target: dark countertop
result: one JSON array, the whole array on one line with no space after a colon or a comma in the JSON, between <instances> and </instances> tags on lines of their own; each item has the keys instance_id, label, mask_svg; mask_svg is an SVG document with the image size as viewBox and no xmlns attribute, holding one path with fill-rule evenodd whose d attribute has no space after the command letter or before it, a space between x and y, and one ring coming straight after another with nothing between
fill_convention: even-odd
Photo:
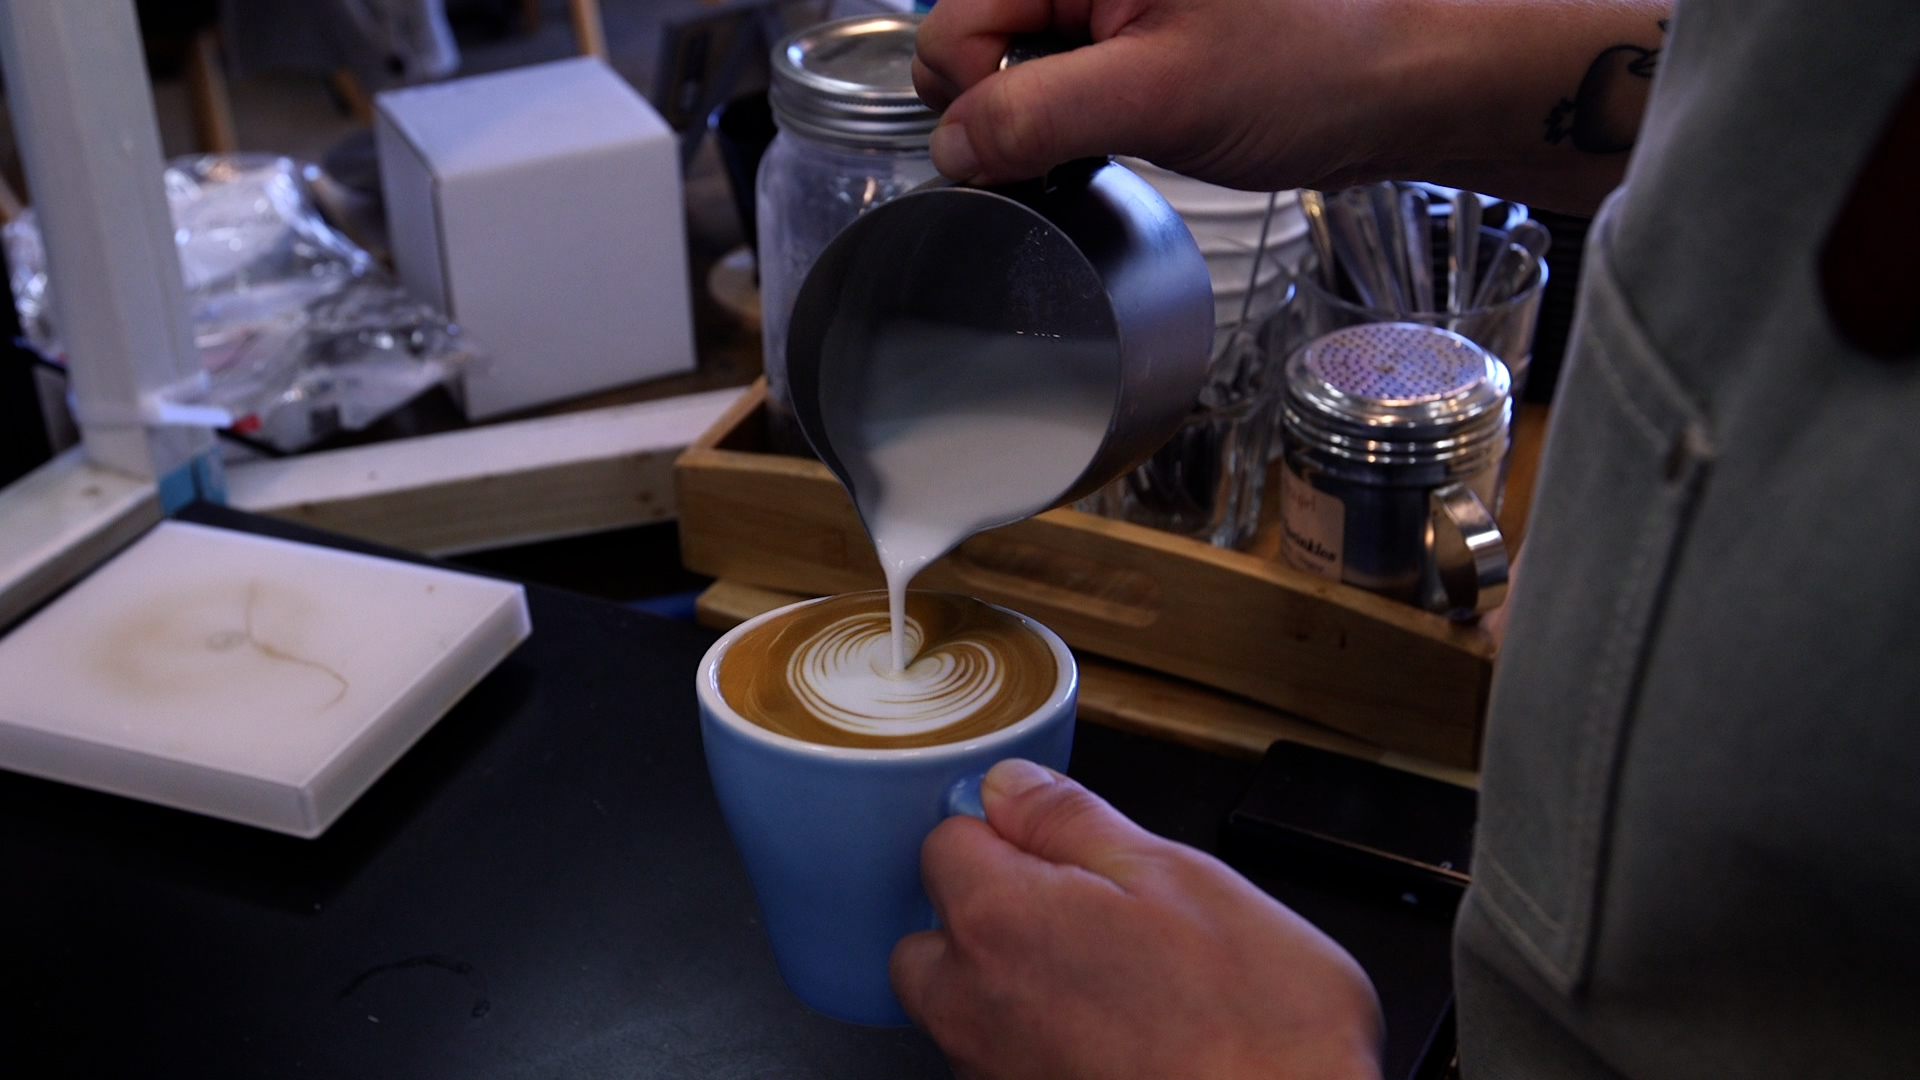
<instances>
[{"instance_id":1,"label":"dark countertop","mask_svg":"<svg viewBox=\"0 0 1920 1080\"><path fill-rule=\"evenodd\" d=\"M534 636L459 704L321 839L306 841L3 772L0 779L0 1059L11 1076L269 1077L889 1077L949 1075L938 1050L918 1031L857 1028L811 1013L780 985L749 890L706 779L690 676L713 633L556 589L529 587ZM1448 997L1447 924L1431 915L1343 898L1259 875L1260 882L1345 943L1376 978L1389 1013L1389 1076L1407 1076ZM1071 771L1154 831L1209 849L1255 765L1082 724ZM366 549L361 545L218 509L192 507L192 520Z\"/></svg>"}]
</instances>

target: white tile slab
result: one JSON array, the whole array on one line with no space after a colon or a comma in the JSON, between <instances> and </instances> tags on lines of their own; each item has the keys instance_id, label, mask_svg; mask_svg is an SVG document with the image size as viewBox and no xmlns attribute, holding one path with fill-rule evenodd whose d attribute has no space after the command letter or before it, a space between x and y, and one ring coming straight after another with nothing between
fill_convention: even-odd
<instances>
[{"instance_id":1,"label":"white tile slab","mask_svg":"<svg viewBox=\"0 0 1920 1080\"><path fill-rule=\"evenodd\" d=\"M308 837L319 835L418 738L531 631L523 590L517 584L191 524L165 521L0 641L0 767Z\"/></svg>"}]
</instances>

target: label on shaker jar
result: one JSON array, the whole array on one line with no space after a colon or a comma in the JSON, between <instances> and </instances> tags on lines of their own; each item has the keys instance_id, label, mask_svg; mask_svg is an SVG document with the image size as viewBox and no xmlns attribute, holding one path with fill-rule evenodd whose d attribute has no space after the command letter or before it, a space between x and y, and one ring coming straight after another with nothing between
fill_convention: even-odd
<instances>
[{"instance_id":1,"label":"label on shaker jar","mask_svg":"<svg viewBox=\"0 0 1920 1080\"><path fill-rule=\"evenodd\" d=\"M1341 580L1343 566L1344 504L1339 498L1313 488L1308 480L1297 475L1290 466L1281 469L1281 491L1282 549L1288 563L1297 568L1333 581Z\"/></svg>"}]
</instances>

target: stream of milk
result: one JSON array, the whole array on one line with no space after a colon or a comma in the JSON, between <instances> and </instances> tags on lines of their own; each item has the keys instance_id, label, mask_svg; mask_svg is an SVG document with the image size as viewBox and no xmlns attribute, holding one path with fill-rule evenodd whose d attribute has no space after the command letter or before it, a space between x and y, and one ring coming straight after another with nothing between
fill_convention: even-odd
<instances>
[{"instance_id":1,"label":"stream of milk","mask_svg":"<svg viewBox=\"0 0 1920 1080\"><path fill-rule=\"evenodd\" d=\"M1107 434L1118 385L1118 348L1114 342L1009 334L949 325L897 320L875 327L865 363L823 364L820 389L827 437L849 475L849 487L878 554L889 588L894 672L907 668L904 602L907 585L920 570L977 532L1029 517L1050 507L1085 470Z\"/></svg>"}]
</instances>

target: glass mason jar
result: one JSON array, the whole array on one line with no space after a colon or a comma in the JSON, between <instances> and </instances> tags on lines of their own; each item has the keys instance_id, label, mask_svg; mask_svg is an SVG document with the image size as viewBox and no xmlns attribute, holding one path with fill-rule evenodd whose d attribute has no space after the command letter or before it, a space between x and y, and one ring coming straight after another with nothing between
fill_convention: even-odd
<instances>
[{"instance_id":1,"label":"glass mason jar","mask_svg":"<svg viewBox=\"0 0 1920 1080\"><path fill-rule=\"evenodd\" d=\"M918 14L853 17L820 24L787 37L773 52L770 98L779 132L762 159L757 178L757 229L764 363L769 386L768 411L769 437L776 452L811 454L792 417L785 361L786 336L794 300L812 264L831 240L862 213L936 176L927 145L939 118L920 101L911 84L911 65Z\"/></svg>"}]
</instances>

